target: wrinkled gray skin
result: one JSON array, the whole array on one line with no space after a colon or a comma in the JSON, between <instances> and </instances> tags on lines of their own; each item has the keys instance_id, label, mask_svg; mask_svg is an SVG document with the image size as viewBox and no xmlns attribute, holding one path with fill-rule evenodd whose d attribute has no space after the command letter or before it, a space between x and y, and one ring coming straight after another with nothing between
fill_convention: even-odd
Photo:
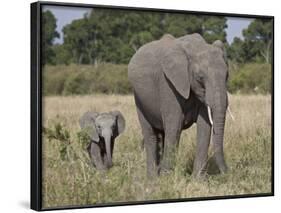
<instances>
[{"instance_id":1,"label":"wrinkled gray skin","mask_svg":"<svg viewBox=\"0 0 281 213\"><path fill-rule=\"evenodd\" d=\"M223 141L226 111L228 104L226 85L228 73L225 50L221 41L216 41L212 44L207 44L203 38L198 34L191 34L176 39L170 35L163 36L160 40L154 41L143 46L135 53L130 62L128 68L128 76L134 90L134 94L137 111L143 134L147 160L147 170L148 176L153 176L158 175L160 170L165 173L168 172L174 168L176 151L182 130L190 127L193 123L197 123L197 143L193 169L193 175L196 177L204 177L206 173L206 167L208 156L208 149L211 137L211 131L213 128L212 140L214 147L214 157L221 173L226 173L227 167L224 159L223 146ZM207 105L211 110L213 125L208 116Z\"/></svg>"},{"instance_id":2,"label":"wrinkled gray skin","mask_svg":"<svg viewBox=\"0 0 281 213\"><path fill-rule=\"evenodd\" d=\"M115 138L123 132L125 128L125 120L122 114L118 111L115 111L107 113L87 112L80 118L80 127L85 130L92 140L87 149L93 164L99 170L104 170L109 169L112 165L112 158Z\"/></svg>"}]
</instances>

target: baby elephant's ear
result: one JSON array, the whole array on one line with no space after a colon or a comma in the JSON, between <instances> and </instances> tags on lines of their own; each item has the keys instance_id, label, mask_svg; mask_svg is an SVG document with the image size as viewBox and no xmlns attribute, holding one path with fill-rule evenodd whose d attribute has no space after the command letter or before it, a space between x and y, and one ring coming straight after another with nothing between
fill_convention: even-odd
<instances>
[{"instance_id":1,"label":"baby elephant's ear","mask_svg":"<svg viewBox=\"0 0 281 213\"><path fill-rule=\"evenodd\" d=\"M125 129L125 121L124 117L120 111L115 111L111 112L112 115L116 117L117 125L117 133L118 135L122 133Z\"/></svg>"},{"instance_id":2,"label":"baby elephant's ear","mask_svg":"<svg viewBox=\"0 0 281 213\"><path fill-rule=\"evenodd\" d=\"M99 136L97 132L95 124L95 120L96 118L99 114L95 112L87 112L83 114L79 121L79 122L81 129L85 130L92 140L96 142L99 142Z\"/></svg>"}]
</instances>

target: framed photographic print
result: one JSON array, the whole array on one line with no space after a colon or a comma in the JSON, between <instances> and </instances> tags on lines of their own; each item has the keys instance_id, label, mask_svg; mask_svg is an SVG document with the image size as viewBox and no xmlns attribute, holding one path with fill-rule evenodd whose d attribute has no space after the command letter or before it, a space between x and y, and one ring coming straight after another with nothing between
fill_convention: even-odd
<instances>
[{"instance_id":1,"label":"framed photographic print","mask_svg":"<svg viewBox=\"0 0 281 213\"><path fill-rule=\"evenodd\" d=\"M31 190L31 208L35 210L45 210L141 204L265 196L274 196L274 140L273 135L274 92L273 88L274 66L274 17L270 16L218 13L95 5L46 2L31 3Z\"/></svg>"}]
</instances>

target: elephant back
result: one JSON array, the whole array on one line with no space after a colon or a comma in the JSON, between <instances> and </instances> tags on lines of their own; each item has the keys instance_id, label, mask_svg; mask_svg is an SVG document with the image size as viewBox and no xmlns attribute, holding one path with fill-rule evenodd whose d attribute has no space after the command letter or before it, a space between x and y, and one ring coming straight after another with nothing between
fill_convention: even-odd
<instances>
[{"instance_id":1,"label":"elephant back","mask_svg":"<svg viewBox=\"0 0 281 213\"><path fill-rule=\"evenodd\" d=\"M128 77L131 82L132 82L141 78L146 75L151 75L156 72L157 72L159 67L158 62L157 51L159 48L159 40L155 41L153 41L146 44L139 48L133 56L130 61L128 65Z\"/></svg>"}]
</instances>

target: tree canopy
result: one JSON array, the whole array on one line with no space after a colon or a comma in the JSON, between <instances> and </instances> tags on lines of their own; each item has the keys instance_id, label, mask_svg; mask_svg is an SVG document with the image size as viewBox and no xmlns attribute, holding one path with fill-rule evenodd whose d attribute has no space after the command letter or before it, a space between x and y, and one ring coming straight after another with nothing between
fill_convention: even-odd
<instances>
[{"instance_id":1,"label":"tree canopy","mask_svg":"<svg viewBox=\"0 0 281 213\"><path fill-rule=\"evenodd\" d=\"M95 64L99 62L108 62L118 64L124 64L128 63L131 57L139 47L148 42L161 38L164 34L169 33L177 37L192 33L199 33L209 42L219 39L226 43L226 18L213 16L204 16L189 14L175 14L156 12L135 11L104 9L93 9L89 14L85 14L82 19L75 20L63 28L64 42L59 48L57 44L53 49L56 53L57 57L54 63L61 64L73 63L80 64ZM56 36L55 31L51 31L53 38ZM52 19L50 25L55 26ZM46 60L52 64L52 60ZM47 43L50 44L50 38Z\"/></svg>"},{"instance_id":2,"label":"tree canopy","mask_svg":"<svg viewBox=\"0 0 281 213\"><path fill-rule=\"evenodd\" d=\"M55 17L51 11L48 10L42 13L42 45L43 49L42 54L43 56L42 61L43 65L47 63L52 64L56 63L55 62L55 53L52 48L53 42L55 38L59 38L59 34L56 30L57 24L56 26L56 21L57 21Z\"/></svg>"},{"instance_id":3,"label":"tree canopy","mask_svg":"<svg viewBox=\"0 0 281 213\"><path fill-rule=\"evenodd\" d=\"M243 39L236 37L230 46L226 40L227 18L218 16L171 13L124 10L118 9L103 9L99 8L93 10L82 18L71 22L63 28L64 44L53 44L54 39L59 37L56 27L56 20L53 14L49 11L43 12L43 64L67 64L71 63L80 64L95 64L102 62L121 64L126 64L137 49L145 43L161 38L164 34L169 33L177 37L192 33L200 33L209 44L218 39L227 44L228 56L230 60L240 63L253 62L264 62L269 63L271 59L272 39L272 22L268 19L254 19L247 28L243 30Z\"/></svg>"},{"instance_id":4,"label":"tree canopy","mask_svg":"<svg viewBox=\"0 0 281 213\"><path fill-rule=\"evenodd\" d=\"M235 61L240 63L251 62L261 62L270 63L271 59L272 41L272 21L267 19L256 19L250 23L249 27L243 30L243 34L244 40L236 37L233 42L229 48L228 52L231 59Z\"/></svg>"}]
</instances>

